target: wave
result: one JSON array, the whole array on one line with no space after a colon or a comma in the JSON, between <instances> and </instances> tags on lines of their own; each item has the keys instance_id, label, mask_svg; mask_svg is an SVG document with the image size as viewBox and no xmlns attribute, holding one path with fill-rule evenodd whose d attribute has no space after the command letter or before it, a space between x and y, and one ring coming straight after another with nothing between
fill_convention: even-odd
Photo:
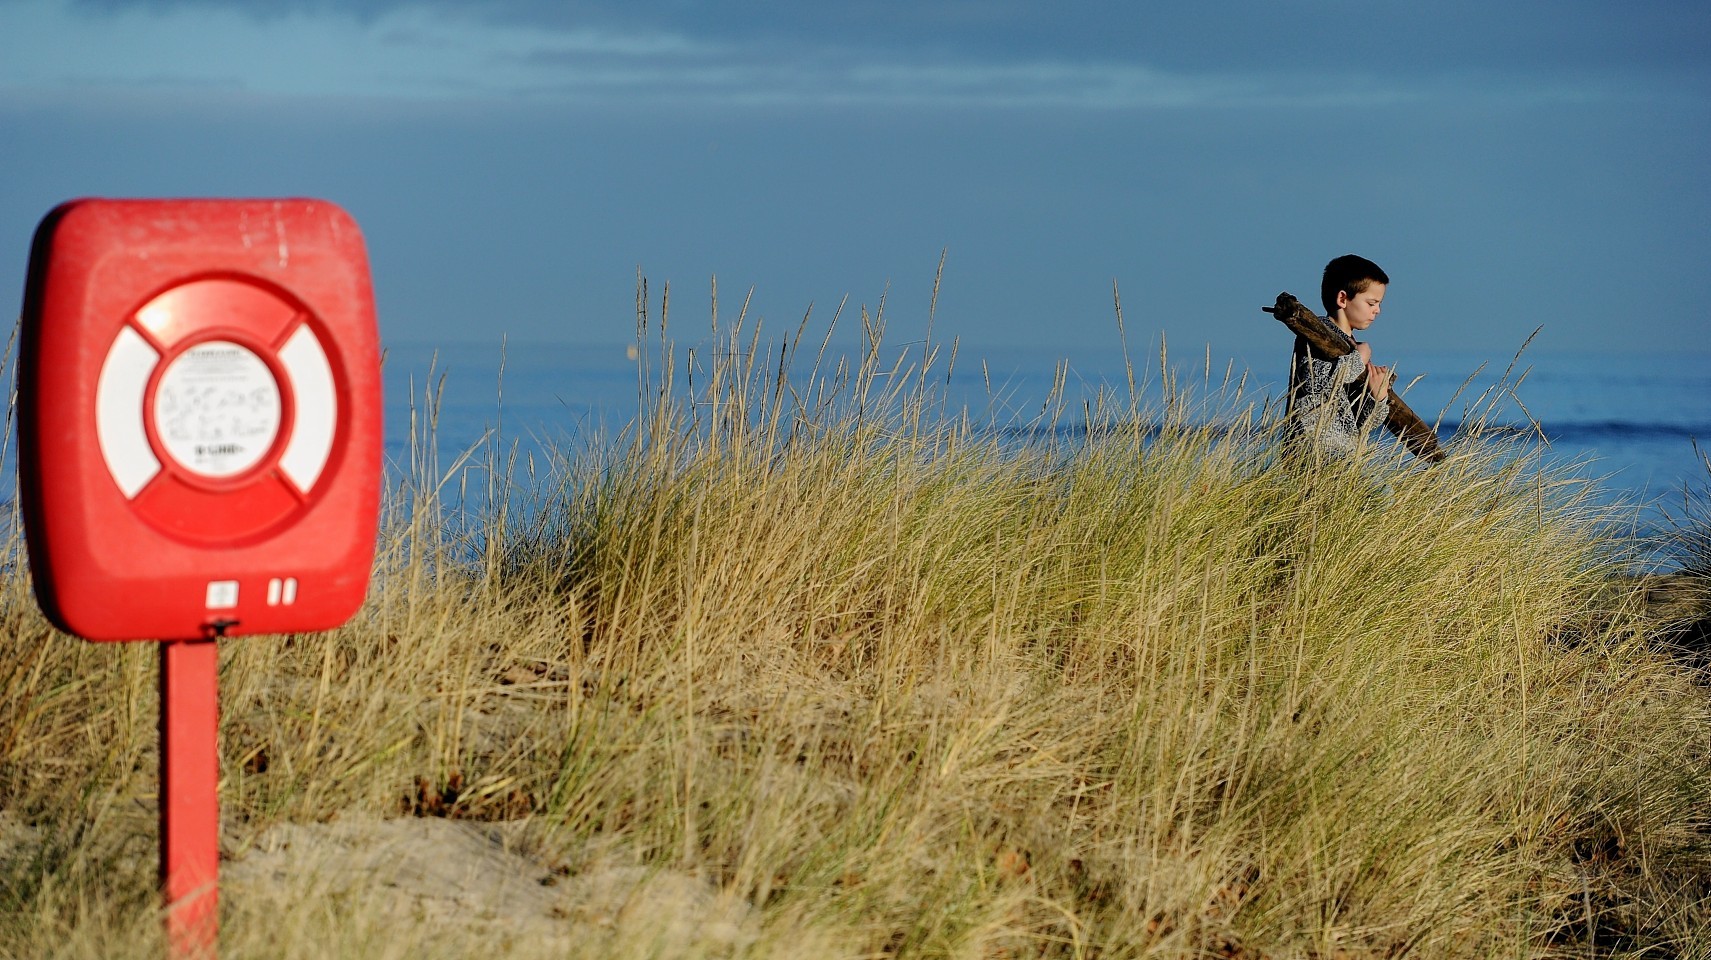
<instances>
[{"instance_id":1,"label":"wave","mask_svg":"<svg viewBox=\"0 0 1711 960\"><path fill-rule=\"evenodd\" d=\"M1536 436L1541 428L1546 440L1553 444L1596 446L1607 441L1705 441L1711 444L1711 423L1680 423L1656 421L1597 420L1593 421L1560 421L1540 423L1537 428L1527 423L1485 424L1485 434L1505 433L1521 436ZM1452 436L1463 428L1463 422L1446 420L1439 425L1440 436Z\"/></svg>"},{"instance_id":2,"label":"wave","mask_svg":"<svg viewBox=\"0 0 1711 960\"><path fill-rule=\"evenodd\" d=\"M1480 432L1487 436L1539 437L1541 429L1545 439L1552 444L1597 446L1600 441L1701 441L1711 447L1711 423L1676 423L1653 421L1602 420L1598 421L1560 421L1535 425L1524 422L1484 423ZM997 424L990 431L1006 437L1073 437L1085 435L1089 430L1087 422L1077 421L1054 421L1048 424ZM1439 438L1449 439L1461 432L1466 424L1459 420L1445 420L1436 425ZM1208 421L1194 426L1220 433L1231 430L1230 424ZM1143 434L1156 434L1162 427L1162 421L1152 420L1140 424ZM1120 423L1100 424L1100 433L1123 428Z\"/></svg>"}]
</instances>

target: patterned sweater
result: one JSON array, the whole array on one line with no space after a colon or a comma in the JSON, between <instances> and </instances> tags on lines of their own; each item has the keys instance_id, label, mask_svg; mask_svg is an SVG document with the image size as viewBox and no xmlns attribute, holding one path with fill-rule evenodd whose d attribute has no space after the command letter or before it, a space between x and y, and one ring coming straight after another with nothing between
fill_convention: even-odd
<instances>
[{"instance_id":1,"label":"patterned sweater","mask_svg":"<svg viewBox=\"0 0 1711 960\"><path fill-rule=\"evenodd\" d=\"M1303 337L1297 336L1293 348L1286 411L1288 434L1292 441L1309 440L1314 448L1333 455L1348 456L1356 451L1373 428L1384 423L1389 413L1389 400L1375 400L1367 390L1364 360L1354 351L1334 360L1323 357L1311 349Z\"/></svg>"}]
</instances>

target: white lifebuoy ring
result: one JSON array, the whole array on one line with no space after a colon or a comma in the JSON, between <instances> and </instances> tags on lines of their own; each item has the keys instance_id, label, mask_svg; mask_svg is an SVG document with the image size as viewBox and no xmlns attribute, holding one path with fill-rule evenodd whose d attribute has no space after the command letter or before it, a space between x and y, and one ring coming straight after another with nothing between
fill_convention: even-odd
<instances>
[{"instance_id":1,"label":"white lifebuoy ring","mask_svg":"<svg viewBox=\"0 0 1711 960\"><path fill-rule=\"evenodd\" d=\"M153 298L119 329L102 364L95 393L95 425L100 454L119 492L141 512L167 528L181 528L178 515L204 507L218 509L238 502L267 504L265 515L237 521L238 534L270 525L307 502L329 463L338 431L338 393L332 363L304 308L258 284L229 278L209 278L178 286ZM172 505L150 507L150 490L164 483L175 489L152 499ZM269 484L282 488L274 492L251 489Z\"/></svg>"}]
</instances>

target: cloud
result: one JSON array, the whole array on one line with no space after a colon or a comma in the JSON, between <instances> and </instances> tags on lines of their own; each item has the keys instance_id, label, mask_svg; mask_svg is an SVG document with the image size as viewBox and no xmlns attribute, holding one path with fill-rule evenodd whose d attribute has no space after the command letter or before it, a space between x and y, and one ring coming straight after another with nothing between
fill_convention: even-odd
<instances>
[{"instance_id":1,"label":"cloud","mask_svg":"<svg viewBox=\"0 0 1711 960\"><path fill-rule=\"evenodd\" d=\"M1525 102L1704 94L1705 68L1650 65L1651 75L1586 61L1570 67L1523 69L1529 47L1488 62L1466 54L1467 46L1491 43L1487 21L1475 17L1456 27L1457 41L1383 37L1368 49L1357 38L1318 57L1334 0L1306 1L1292 17L1280 17L1269 4L1214 0L1199 12L1136 13L1089 2L1059 6L966 0L928 4L891 0L805 5L765 2L710 12L704 5L583 0L496 0L478 5L436 0L0 0L0 62L0 85L11 88L134 86L143 78L181 77L186 88L235 85L262 96L373 97L418 101L496 100L604 105L859 106L1129 110L1267 106L1383 105L1447 99ZM1574 33L1550 42L1566 50L1597 39ZM1382 23L1401 15L1379 12L1360 21ZM1212 28L1203 9L1229 17ZM1398 69L1407 62L1429 62L1432 68Z\"/></svg>"},{"instance_id":2,"label":"cloud","mask_svg":"<svg viewBox=\"0 0 1711 960\"><path fill-rule=\"evenodd\" d=\"M1595 70L1700 68L1711 51L1711 6L1700 0L1520 0L1496 5L1486 0L1368 0L1303 0L1285 5L1266 0L1201 0L1197 3L1137 5L1119 0L1062 0L1049 4L1019 0L846 0L836 3L802 3L798 0L752 0L739 4L686 3L679 0L291 0L69 0L76 9L96 13L179 10L236 12L263 21L292 16L340 16L367 23L402 12L553 32L589 30L611 34L676 34L710 41L822 46L834 43L913 56L937 52L976 60L1145 62L1162 68L1320 69L1347 61L1378 71L1448 71L1494 67L1522 71L1585 67Z\"/></svg>"}]
</instances>

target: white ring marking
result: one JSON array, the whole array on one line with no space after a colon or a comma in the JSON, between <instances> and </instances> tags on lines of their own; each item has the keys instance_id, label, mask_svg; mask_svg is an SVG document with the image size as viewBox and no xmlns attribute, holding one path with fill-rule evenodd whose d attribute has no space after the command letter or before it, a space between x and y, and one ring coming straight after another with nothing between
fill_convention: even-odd
<instances>
[{"instance_id":1,"label":"white ring marking","mask_svg":"<svg viewBox=\"0 0 1711 960\"><path fill-rule=\"evenodd\" d=\"M330 455L335 435L338 411L333 376L328 359L317 338L308 324L301 324L277 354L291 382L295 405L294 423L289 441L280 461L281 469L300 491L308 492L318 479Z\"/></svg>"},{"instance_id":2,"label":"white ring marking","mask_svg":"<svg viewBox=\"0 0 1711 960\"><path fill-rule=\"evenodd\" d=\"M121 328L104 361L98 380L96 395L96 433L101 453L112 476L126 499L133 499L162 468L150 445L144 427L143 409L147 382L161 356L131 326Z\"/></svg>"}]
</instances>

